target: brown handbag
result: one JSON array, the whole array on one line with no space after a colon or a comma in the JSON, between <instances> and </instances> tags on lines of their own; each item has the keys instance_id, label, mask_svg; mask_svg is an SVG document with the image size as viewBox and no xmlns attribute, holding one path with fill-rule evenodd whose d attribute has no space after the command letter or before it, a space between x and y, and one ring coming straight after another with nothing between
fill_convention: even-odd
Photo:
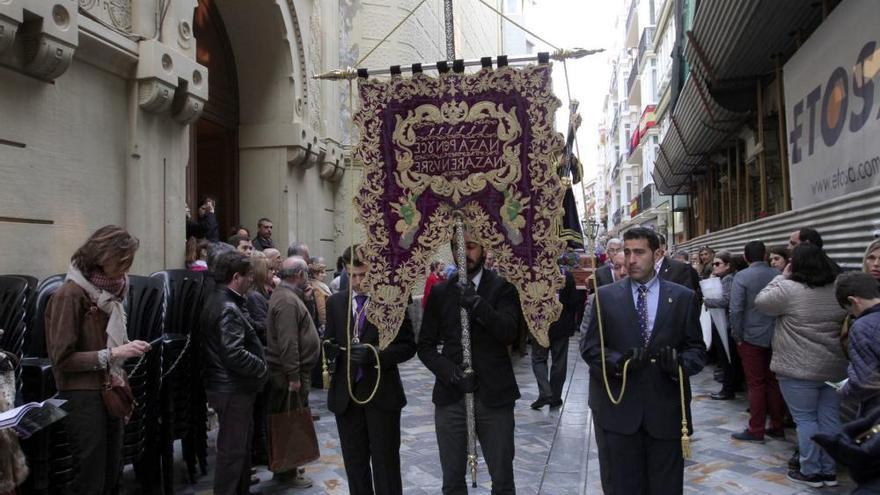
<instances>
[{"instance_id":1,"label":"brown handbag","mask_svg":"<svg viewBox=\"0 0 880 495\"><path fill-rule=\"evenodd\" d=\"M127 380L123 377L113 377L108 368L105 373L105 380L101 392L103 401L108 414L113 417L123 419L126 424L133 413L136 402Z\"/></svg>"},{"instance_id":2,"label":"brown handbag","mask_svg":"<svg viewBox=\"0 0 880 495\"><path fill-rule=\"evenodd\" d=\"M297 394L288 392L288 403L285 411L268 415L269 429L268 443L269 451L269 467L271 471L279 473L288 471L314 461L320 457L320 452L311 412L308 407L303 407L298 398ZM291 409L289 401L290 395L297 396L298 407Z\"/></svg>"}]
</instances>

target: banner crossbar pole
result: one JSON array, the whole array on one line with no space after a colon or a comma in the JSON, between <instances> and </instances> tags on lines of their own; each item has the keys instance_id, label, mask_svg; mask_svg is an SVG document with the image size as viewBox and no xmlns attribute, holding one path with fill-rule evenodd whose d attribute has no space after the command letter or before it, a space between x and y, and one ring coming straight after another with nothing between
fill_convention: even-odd
<instances>
[{"instance_id":1,"label":"banner crossbar pole","mask_svg":"<svg viewBox=\"0 0 880 495\"><path fill-rule=\"evenodd\" d=\"M560 61L568 59L576 59L602 52L605 49L595 49L591 50L579 48L557 50L548 54L549 59ZM350 80L358 77L358 68L347 68L345 69L337 69L327 72L313 75L312 79L327 80ZM538 61L541 54L526 55L506 57L507 64L512 65ZM401 65L396 67L402 72L413 72L413 65L420 66L422 70L436 70L442 62L426 64ZM391 67L373 69L366 69L368 76L388 75L392 73ZM485 59L472 59L458 62L465 67L481 66ZM500 57L491 57L491 62L496 65ZM447 61L448 66L450 69L455 61Z\"/></svg>"}]
</instances>

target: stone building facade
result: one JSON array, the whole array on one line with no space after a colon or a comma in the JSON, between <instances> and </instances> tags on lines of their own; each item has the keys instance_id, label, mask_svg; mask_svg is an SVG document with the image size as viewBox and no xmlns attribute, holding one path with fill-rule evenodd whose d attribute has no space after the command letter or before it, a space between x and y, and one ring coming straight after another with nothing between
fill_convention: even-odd
<instances>
[{"instance_id":1,"label":"stone building facade","mask_svg":"<svg viewBox=\"0 0 880 495\"><path fill-rule=\"evenodd\" d=\"M195 211L200 196L216 196L222 239L238 223L253 230L259 217L274 219L276 246L300 239L331 261L345 246L346 215L351 199L345 155L349 141L348 83L311 80L311 74L353 64L419 3L414 0L0 0L0 258L0 273L27 273L40 277L65 271L71 253L95 228L108 223L123 225L142 241L132 273L144 273L183 266L186 204ZM444 59L443 0L430 0L364 63L369 67ZM475 2L456 2L458 56L475 57L501 53L500 23L495 14Z\"/></svg>"}]
</instances>

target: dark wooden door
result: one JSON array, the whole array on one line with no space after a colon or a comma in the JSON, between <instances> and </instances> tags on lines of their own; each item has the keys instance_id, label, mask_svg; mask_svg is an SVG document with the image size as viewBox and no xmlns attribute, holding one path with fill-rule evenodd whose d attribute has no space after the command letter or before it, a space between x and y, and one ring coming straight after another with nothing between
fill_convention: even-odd
<instances>
[{"instance_id":1,"label":"dark wooden door","mask_svg":"<svg viewBox=\"0 0 880 495\"><path fill-rule=\"evenodd\" d=\"M230 228L239 224L239 210L238 129L239 125L237 76L234 55L221 17L212 0L199 0L197 9L194 15L194 31L197 42L197 61L209 69L209 99L201 118L192 128L191 157L187 173L187 202L195 213L199 201L206 196L214 197L217 202L216 213L220 229L220 239L224 241L229 234Z\"/></svg>"}]
</instances>

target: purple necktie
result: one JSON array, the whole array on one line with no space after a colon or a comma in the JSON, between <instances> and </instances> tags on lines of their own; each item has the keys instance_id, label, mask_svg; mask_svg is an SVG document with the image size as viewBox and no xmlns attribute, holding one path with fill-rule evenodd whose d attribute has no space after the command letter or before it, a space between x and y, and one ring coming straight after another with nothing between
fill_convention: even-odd
<instances>
[{"instance_id":1,"label":"purple necktie","mask_svg":"<svg viewBox=\"0 0 880 495\"><path fill-rule=\"evenodd\" d=\"M648 322L647 294L648 290L647 286L639 284L638 288L637 311L639 319L639 325L645 348L647 348L650 337L650 330Z\"/></svg>"},{"instance_id":2,"label":"purple necktie","mask_svg":"<svg viewBox=\"0 0 880 495\"><path fill-rule=\"evenodd\" d=\"M354 298L356 304L355 313L356 317L355 328L355 336L360 340L364 330L365 324L365 306L367 299L366 295L358 294ZM364 372L361 366L358 366L355 372L355 382L359 382L363 378Z\"/></svg>"}]
</instances>

